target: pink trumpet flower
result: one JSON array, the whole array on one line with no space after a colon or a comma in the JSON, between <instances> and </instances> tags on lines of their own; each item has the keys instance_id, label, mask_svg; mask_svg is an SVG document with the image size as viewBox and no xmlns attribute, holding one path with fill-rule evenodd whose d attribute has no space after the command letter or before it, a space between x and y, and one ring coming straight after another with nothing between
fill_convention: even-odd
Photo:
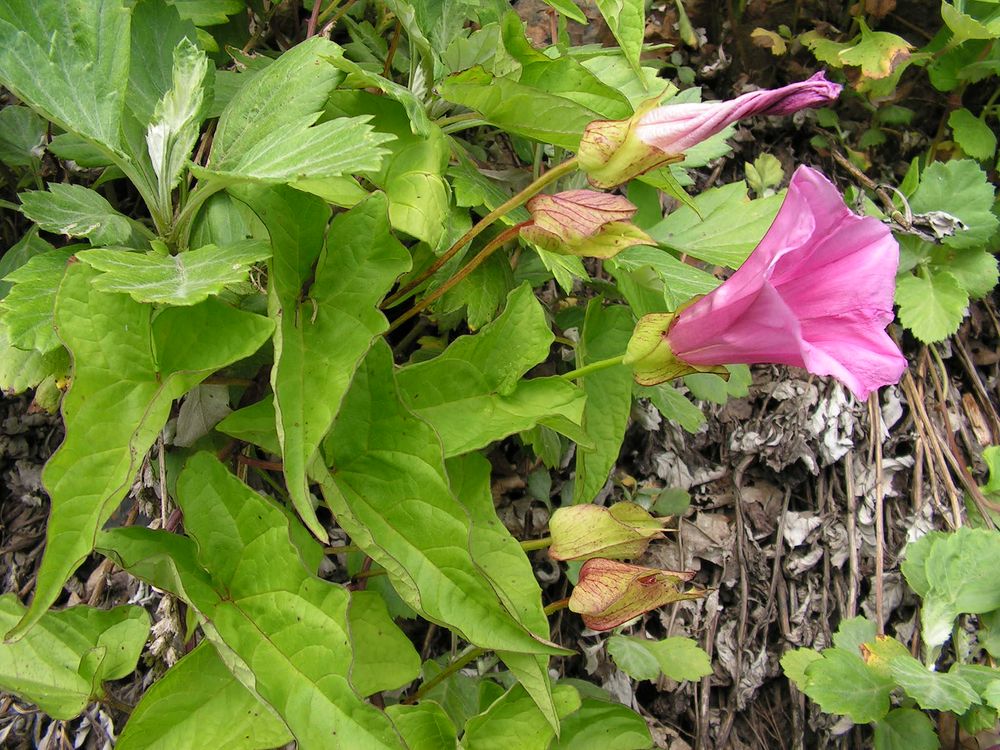
<instances>
[{"instance_id":1,"label":"pink trumpet flower","mask_svg":"<svg viewBox=\"0 0 1000 750\"><path fill-rule=\"evenodd\" d=\"M822 71L806 80L775 89L751 92L727 101L676 104L655 107L655 101L642 106L629 120L592 122L585 129L578 152L579 163L594 187L610 188L660 166L682 160L686 150L717 133L733 122L754 115L788 115L805 108L825 106L837 98L843 87L827 80Z\"/></svg>"},{"instance_id":2,"label":"pink trumpet flower","mask_svg":"<svg viewBox=\"0 0 1000 750\"><path fill-rule=\"evenodd\" d=\"M883 385L897 383L908 363L884 329L893 318L892 308L899 249L888 228L872 217L860 217L849 211L836 187L814 169L803 166L796 170L784 201L770 229L740 269L714 291L673 315L645 316L637 326L625 361L634 367L637 380L649 384L720 364L777 363L801 367L816 375L832 375L861 399Z\"/></svg>"}]
</instances>

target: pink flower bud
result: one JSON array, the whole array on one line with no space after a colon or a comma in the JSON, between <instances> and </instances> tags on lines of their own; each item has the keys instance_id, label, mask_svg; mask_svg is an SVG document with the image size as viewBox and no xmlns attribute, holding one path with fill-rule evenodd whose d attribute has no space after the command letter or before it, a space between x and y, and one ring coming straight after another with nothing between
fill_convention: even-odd
<instances>
[{"instance_id":1,"label":"pink flower bud","mask_svg":"<svg viewBox=\"0 0 1000 750\"><path fill-rule=\"evenodd\" d=\"M672 602L700 598L705 591L697 590L681 591L678 587L680 583L688 581L694 576L693 572L677 572L630 565L600 558L587 560L581 568L577 585L574 589L569 602L569 610L582 615L585 625L594 630L609 630L646 612Z\"/></svg>"},{"instance_id":2,"label":"pink flower bud","mask_svg":"<svg viewBox=\"0 0 1000 750\"><path fill-rule=\"evenodd\" d=\"M521 229L521 236L548 251L563 254L604 258L609 258L630 246L642 244L656 244L650 237L629 222L638 209L624 197L587 190L571 190L552 195L544 194L537 195L526 204L532 218L532 222Z\"/></svg>"},{"instance_id":3,"label":"pink flower bud","mask_svg":"<svg viewBox=\"0 0 1000 750\"><path fill-rule=\"evenodd\" d=\"M822 71L807 80L776 89L751 92L727 101L675 104L655 107L655 101L637 110L631 119L620 121L596 121L589 124L584 133L578 153L579 164L595 187L613 187L654 168L682 160L686 150L717 133L733 122L754 115L788 115L805 108L824 106L837 99L842 87L827 80Z\"/></svg>"},{"instance_id":4,"label":"pink flower bud","mask_svg":"<svg viewBox=\"0 0 1000 750\"><path fill-rule=\"evenodd\" d=\"M834 185L815 170L802 166L795 172L784 201L770 229L739 270L714 291L679 312L671 319L640 321L646 358L641 361L650 371L656 363L664 373L685 364L698 367L725 364L777 363L801 367L816 375L832 375L861 399L883 385L897 383L906 367L906 360L884 329L893 319L892 308L899 249L888 228L873 217L859 217L849 210ZM650 328L659 325L660 342L650 347Z\"/></svg>"},{"instance_id":5,"label":"pink flower bud","mask_svg":"<svg viewBox=\"0 0 1000 750\"><path fill-rule=\"evenodd\" d=\"M652 539L662 537L663 519L656 519L640 506L630 502L619 502L609 508L588 504L558 508L550 519L549 528L553 542L549 549L549 556L556 560L585 560L596 557L619 559L632 559L642 555Z\"/></svg>"}]
</instances>

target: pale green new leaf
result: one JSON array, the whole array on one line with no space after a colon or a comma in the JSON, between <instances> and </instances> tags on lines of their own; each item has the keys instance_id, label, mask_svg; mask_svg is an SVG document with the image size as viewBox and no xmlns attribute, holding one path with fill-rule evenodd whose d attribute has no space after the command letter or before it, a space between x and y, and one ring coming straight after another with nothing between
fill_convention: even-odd
<instances>
[{"instance_id":1,"label":"pale green new leaf","mask_svg":"<svg viewBox=\"0 0 1000 750\"><path fill-rule=\"evenodd\" d=\"M623 704L589 698L584 698L579 709L562 719L560 735L549 745L549 750L647 750L655 746L644 718Z\"/></svg>"},{"instance_id":2,"label":"pale green new leaf","mask_svg":"<svg viewBox=\"0 0 1000 750\"><path fill-rule=\"evenodd\" d=\"M584 399L582 390L559 378L520 379L529 369L547 358L553 335L542 310L529 285L525 284L510 293L505 311L475 335L459 337L439 356L429 361L403 367L396 376L404 402L417 414L432 425L444 443L445 456L454 456L485 446L491 442L542 423L579 438Z\"/></svg>"},{"instance_id":3,"label":"pale green new leaf","mask_svg":"<svg viewBox=\"0 0 1000 750\"><path fill-rule=\"evenodd\" d=\"M596 0L596 4L612 33L619 44L636 73L641 75L639 60L642 48L645 32L645 6L643 0Z\"/></svg>"},{"instance_id":4,"label":"pale green new leaf","mask_svg":"<svg viewBox=\"0 0 1000 750\"><path fill-rule=\"evenodd\" d=\"M822 658L808 665L805 669L806 681L798 687L826 712L847 715L857 724L878 721L886 715L890 707L889 696L895 685L892 679L868 667L861 657L838 648L828 648L822 654Z\"/></svg>"},{"instance_id":5,"label":"pale green new leaf","mask_svg":"<svg viewBox=\"0 0 1000 750\"><path fill-rule=\"evenodd\" d=\"M497 516L490 487L491 464L480 454L469 454L462 457L451 459L445 464L454 494L468 511L472 524L470 547L473 557L485 576L489 579L507 609L527 628L541 638L549 639L549 624L542 605L541 591L530 562L523 549ZM528 693L554 729L558 729L559 723L548 673L548 656L501 651L497 653Z\"/></svg>"},{"instance_id":6,"label":"pale green new leaf","mask_svg":"<svg viewBox=\"0 0 1000 750\"><path fill-rule=\"evenodd\" d=\"M608 652L620 668L635 679L646 680L655 680L661 672L675 681L696 680L712 673L712 668L708 655L693 639L681 637L670 637L660 640L650 640L638 637L615 635L608 640L607 646Z\"/></svg>"},{"instance_id":7,"label":"pale green new leaf","mask_svg":"<svg viewBox=\"0 0 1000 750\"><path fill-rule=\"evenodd\" d=\"M7 105L0 112L0 162L12 167L27 167L37 165L44 151L43 146L47 128L45 122L26 106Z\"/></svg>"},{"instance_id":8,"label":"pale green new leaf","mask_svg":"<svg viewBox=\"0 0 1000 750\"><path fill-rule=\"evenodd\" d=\"M341 48L321 36L315 36L287 51L271 65L245 83L232 99L220 118L207 168L193 170L201 177L229 182L242 181L281 183L304 179L319 179L378 169L385 151L378 145L392 139L387 135L378 133L366 124L368 117L340 118L317 124L329 94L343 78L343 73L328 62L327 58L337 56Z\"/></svg>"},{"instance_id":9,"label":"pale green new leaf","mask_svg":"<svg viewBox=\"0 0 1000 750\"><path fill-rule=\"evenodd\" d=\"M891 659L889 666L892 676L900 687L924 709L931 710L949 711L956 714L962 714L972 705L979 702L979 694L960 676L955 674L931 671L911 656L901 654Z\"/></svg>"},{"instance_id":10,"label":"pale green new leaf","mask_svg":"<svg viewBox=\"0 0 1000 750\"><path fill-rule=\"evenodd\" d=\"M196 45L198 37L195 25L189 21L182 20L175 3L165 2L150 2L146 0L136 4L132 11L131 40L131 59L125 105L143 132L154 116L154 110L173 85L174 52L183 41Z\"/></svg>"},{"instance_id":11,"label":"pale green new leaf","mask_svg":"<svg viewBox=\"0 0 1000 750\"><path fill-rule=\"evenodd\" d=\"M149 632L149 616L141 607L121 606L107 611L85 606L76 606L62 611L46 613L28 636L15 643L0 643L0 689L13 692L36 705L54 719L68 720L80 714L90 701L104 696L103 681L123 678L133 671ZM0 631L10 630L26 611L14 594L5 594L0 599Z\"/></svg>"},{"instance_id":12,"label":"pale green new leaf","mask_svg":"<svg viewBox=\"0 0 1000 750\"><path fill-rule=\"evenodd\" d=\"M129 219L114 209L106 199L94 190L78 185L59 183L48 183L48 191L29 191L19 194L22 204L22 212L43 229L53 233L86 238L94 245L119 245L128 243L133 230Z\"/></svg>"},{"instance_id":13,"label":"pale green new leaf","mask_svg":"<svg viewBox=\"0 0 1000 750\"><path fill-rule=\"evenodd\" d=\"M19 268L6 276L5 280L14 284L13 288L0 302L0 326L6 330L11 345L24 350L33 350L43 354L56 350L60 344L53 325L53 312L58 288L67 265L67 260L73 255L73 248L49 249L36 255Z\"/></svg>"},{"instance_id":14,"label":"pale green new leaf","mask_svg":"<svg viewBox=\"0 0 1000 750\"><path fill-rule=\"evenodd\" d=\"M130 14L121 0L105 0L99 3L56 0L0 0L0 82L24 102L64 129L81 135L119 153L123 100L128 77Z\"/></svg>"},{"instance_id":15,"label":"pale green new leaf","mask_svg":"<svg viewBox=\"0 0 1000 750\"><path fill-rule=\"evenodd\" d=\"M198 137L200 126L206 107L206 87L210 81L208 77L213 70L207 56L185 36L178 44L173 53L172 86L157 103L145 135L150 160L158 181L161 196L169 205L170 193L177 183Z\"/></svg>"},{"instance_id":16,"label":"pale green new leaf","mask_svg":"<svg viewBox=\"0 0 1000 750\"><path fill-rule=\"evenodd\" d=\"M555 730L542 714L521 685L516 685L495 701L483 712L467 720L461 745L464 750L510 750L514 748L521 750L546 750L554 737ZM581 699L577 689L564 683L553 688L554 703L559 716L571 714L581 706Z\"/></svg>"},{"instance_id":17,"label":"pale green new leaf","mask_svg":"<svg viewBox=\"0 0 1000 750\"><path fill-rule=\"evenodd\" d=\"M921 342L930 343L942 340L957 331L968 305L968 294L956 277L948 271L937 271L919 276L905 274L897 279L895 300L899 307L899 319Z\"/></svg>"},{"instance_id":18,"label":"pale green new leaf","mask_svg":"<svg viewBox=\"0 0 1000 750\"><path fill-rule=\"evenodd\" d=\"M212 299L194 307L168 308L151 321L152 307L138 304L126 295L104 293L92 286L97 273L81 262L68 266L55 305L55 324L60 338L71 352L74 362L73 382L61 406L66 428L66 438L43 470L43 482L52 502L46 546L30 610L8 637L23 635L58 597L66 580L92 550L97 532L127 492L144 456L167 420L173 402L214 371L252 354L267 340L274 326L266 318L236 310Z\"/></svg>"},{"instance_id":19,"label":"pale green new leaf","mask_svg":"<svg viewBox=\"0 0 1000 750\"><path fill-rule=\"evenodd\" d=\"M755 200L748 199L746 184L741 181L703 192L693 200L697 211L684 205L668 215L665 219L648 230L650 236L669 248L712 264L738 268L762 238L773 221L783 199L781 194Z\"/></svg>"},{"instance_id":20,"label":"pale green new leaf","mask_svg":"<svg viewBox=\"0 0 1000 750\"><path fill-rule=\"evenodd\" d=\"M385 707L385 711L406 743L408 750L449 750L456 747L457 739L457 729L441 706L433 701L422 700L417 705L398 704Z\"/></svg>"},{"instance_id":21,"label":"pale green new leaf","mask_svg":"<svg viewBox=\"0 0 1000 750\"><path fill-rule=\"evenodd\" d=\"M632 398L633 376L629 367L619 365L591 373L582 379L582 387L586 394L586 404L583 417L584 428L593 445L589 447L578 445L573 495L573 503L591 502L604 486L611 470L617 460L628 422ZM577 365L582 366L623 354L633 331L634 319L626 306L604 306L602 298L595 298L588 305L577 353Z\"/></svg>"},{"instance_id":22,"label":"pale green new leaf","mask_svg":"<svg viewBox=\"0 0 1000 750\"><path fill-rule=\"evenodd\" d=\"M940 741L933 722L925 713L911 708L899 708L891 710L882 720L875 723L874 738L874 750L937 750L940 746Z\"/></svg>"},{"instance_id":23,"label":"pale green new leaf","mask_svg":"<svg viewBox=\"0 0 1000 750\"><path fill-rule=\"evenodd\" d=\"M122 249L95 249L76 253L79 260L102 272L94 281L95 287L103 291L127 294L138 302L178 306L193 305L218 294L228 285L245 281L252 264L267 259L272 254L268 243L257 240L248 240L220 247L209 245L175 255L128 252Z\"/></svg>"},{"instance_id":24,"label":"pale green new leaf","mask_svg":"<svg viewBox=\"0 0 1000 750\"><path fill-rule=\"evenodd\" d=\"M204 640L148 689L131 714L115 746L119 750L196 750L200 748L225 748L229 750L266 750L284 745L292 740L292 735L281 719L233 676L210 643Z\"/></svg>"},{"instance_id":25,"label":"pale green new leaf","mask_svg":"<svg viewBox=\"0 0 1000 750\"><path fill-rule=\"evenodd\" d=\"M469 552L471 523L465 508L457 501L447 482L440 442L431 427L411 413L400 401L392 371L392 353L385 341L377 340L358 370L323 449L331 472L322 478L323 494L339 523L359 547L384 569L403 600L427 619L455 630L462 638L483 648L541 654L562 653L558 648L530 633L505 607Z\"/></svg>"}]
</instances>

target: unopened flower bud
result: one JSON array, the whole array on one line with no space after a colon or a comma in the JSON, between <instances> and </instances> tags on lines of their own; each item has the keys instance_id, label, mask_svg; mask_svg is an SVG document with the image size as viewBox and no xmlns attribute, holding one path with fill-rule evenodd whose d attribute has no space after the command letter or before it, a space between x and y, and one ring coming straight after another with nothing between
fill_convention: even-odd
<instances>
[{"instance_id":1,"label":"unopened flower bud","mask_svg":"<svg viewBox=\"0 0 1000 750\"><path fill-rule=\"evenodd\" d=\"M548 523L553 543L549 549L549 556L556 560L585 560L596 557L616 559L633 559L643 554L651 540L662 537L663 520L655 518L640 506L630 502L619 502L608 508L590 504L570 506L556 510Z\"/></svg>"},{"instance_id":2,"label":"unopened flower bud","mask_svg":"<svg viewBox=\"0 0 1000 750\"><path fill-rule=\"evenodd\" d=\"M597 631L609 630L642 614L672 602L701 598L705 593L701 590L681 591L678 585L693 578L694 573L689 571L678 572L630 565L600 558L587 560L581 568L577 585L574 589L569 602L569 609L581 615L586 626Z\"/></svg>"}]
</instances>

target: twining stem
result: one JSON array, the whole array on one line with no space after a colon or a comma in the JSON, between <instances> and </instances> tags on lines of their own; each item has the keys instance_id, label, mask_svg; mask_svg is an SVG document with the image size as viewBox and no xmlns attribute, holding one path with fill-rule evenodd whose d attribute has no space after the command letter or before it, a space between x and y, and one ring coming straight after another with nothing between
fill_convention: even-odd
<instances>
[{"instance_id":1,"label":"twining stem","mask_svg":"<svg viewBox=\"0 0 1000 750\"><path fill-rule=\"evenodd\" d=\"M433 275L455 255L497 219L526 202L546 186L566 174L577 168L577 157L573 157L554 167L511 198L486 215L468 231L428 268L384 301L382 308L390 307L405 298L409 293Z\"/></svg>"},{"instance_id":2,"label":"twining stem","mask_svg":"<svg viewBox=\"0 0 1000 750\"><path fill-rule=\"evenodd\" d=\"M516 237L522 227L529 222L525 222L508 228L492 240L470 261L443 284L418 302L410 309L395 319L389 327L387 333L393 331L403 323L421 312L464 279L500 247Z\"/></svg>"},{"instance_id":3,"label":"twining stem","mask_svg":"<svg viewBox=\"0 0 1000 750\"><path fill-rule=\"evenodd\" d=\"M521 541L520 545L523 551L530 551L544 549L552 545L553 540L551 536L547 536L540 539L534 540L529 540Z\"/></svg>"},{"instance_id":4,"label":"twining stem","mask_svg":"<svg viewBox=\"0 0 1000 750\"><path fill-rule=\"evenodd\" d=\"M486 653L486 649L478 647L473 647L447 666L439 673L430 679L424 682L413 695L403 701L402 704L411 704L415 703L434 687L439 684L474 660Z\"/></svg>"},{"instance_id":5,"label":"twining stem","mask_svg":"<svg viewBox=\"0 0 1000 750\"><path fill-rule=\"evenodd\" d=\"M622 354L617 356L591 363L561 375L564 380L571 380L583 377L594 372L622 364L626 355Z\"/></svg>"},{"instance_id":6,"label":"twining stem","mask_svg":"<svg viewBox=\"0 0 1000 750\"><path fill-rule=\"evenodd\" d=\"M546 616L548 616L567 607L568 607L570 599L568 597L554 602L544 607L544 612Z\"/></svg>"}]
</instances>

